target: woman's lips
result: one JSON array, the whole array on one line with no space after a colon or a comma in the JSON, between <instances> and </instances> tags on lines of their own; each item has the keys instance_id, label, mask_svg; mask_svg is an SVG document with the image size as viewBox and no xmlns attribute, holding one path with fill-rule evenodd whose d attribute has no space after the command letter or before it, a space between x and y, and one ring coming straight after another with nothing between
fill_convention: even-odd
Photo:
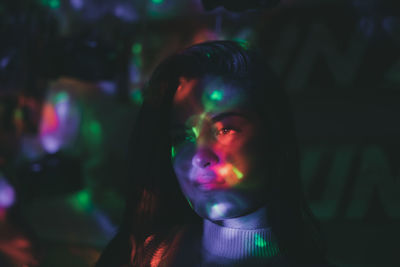
<instances>
[{"instance_id":1,"label":"woman's lips","mask_svg":"<svg viewBox=\"0 0 400 267\"><path fill-rule=\"evenodd\" d=\"M195 187L200 190L203 191L208 191L213 190L220 189L224 188L224 183L204 183L200 184L195 184Z\"/></svg>"},{"instance_id":2,"label":"woman's lips","mask_svg":"<svg viewBox=\"0 0 400 267\"><path fill-rule=\"evenodd\" d=\"M194 179L193 184L197 189L205 191L211 190L224 188L225 186L225 182L223 179L219 179L219 177L217 175L213 174L208 174L206 175L201 175L197 176L195 180Z\"/></svg>"}]
</instances>

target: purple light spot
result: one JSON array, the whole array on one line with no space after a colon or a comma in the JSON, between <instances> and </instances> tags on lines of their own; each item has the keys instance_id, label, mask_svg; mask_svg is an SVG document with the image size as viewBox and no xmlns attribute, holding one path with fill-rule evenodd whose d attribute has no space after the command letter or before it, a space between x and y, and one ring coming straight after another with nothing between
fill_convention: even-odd
<instances>
[{"instance_id":1,"label":"purple light spot","mask_svg":"<svg viewBox=\"0 0 400 267\"><path fill-rule=\"evenodd\" d=\"M400 18L392 16L387 16L389 17L384 18L382 22L382 26L386 32L387 32L392 36L396 38L394 39L400 40Z\"/></svg>"},{"instance_id":2,"label":"purple light spot","mask_svg":"<svg viewBox=\"0 0 400 267\"><path fill-rule=\"evenodd\" d=\"M0 60L0 68L4 68L7 67L8 63L9 65L10 57L6 57Z\"/></svg>"},{"instance_id":3,"label":"purple light spot","mask_svg":"<svg viewBox=\"0 0 400 267\"><path fill-rule=\"evenodd\" d=\"M107 94L112 95L116 93L116 84L114 82L108 81L101 81L97 83L97 84L103 92Z\"/></svg>"},{"instance_id":4,"label":"purple light spot","mask_svg":"<svg viewBox=\"0 0 400 267\"><path fill-rule=\"evenodd\" d=\"M376 27L374 20L371 18L367 18L365 17L361 19L359 23L361 30L363 31L366 36L371 37L375 31Z\"/></svg>"},{"instance_id":5,"label":"purple light spot","mask_svg":"<svg viewBox=\"0 0 400 267\"><path fill-rule=\"evenodd\" d=\"M140 71L138 67L134 64L130 64L129 74L131 83L139 83L141 78Z\"/></svg>"},{"instance_id":6,"label":"purple light spot","mask_svg":"<svg viewBox=\"0 0 400 267\"><path fill-rule=\"evenodd\" d=\"M103 231L110 237L114 235L116 231L116 227L112 224L110 220L103 212L99 210L95 210L93 214Z\"/></svg>"},{"instance_id":7,"label":"purple light spot","mask_svg":"<svg viewBox=\"0 0 400 267\"><path fill-rule=\"evenodd\" d=\"M80 8L81 10L84 4L82 0L70 0L71 5L76 9L80 10Z\"/></svg>"},{"instance_id":8,"label":"purple light spot","mask_svg":"<svg viewBox=\"0 0 400 267\"><path fill-rule=\"evenodd\" d=\"M7 208L11 206L12 206L15 200L15 192L12 186L7 182L5 178L0 177L0 208Z\"/></svg>"},{"instance_id":9,"label":"purple light spot","mask_svg":"<svg viewBox=\"0 0 400 267\"><path fill-rule=\"evenodd\" d=\"M85 44L90 47L93 48L97 47L97 42L95 41L86 41Z\"/></svg>"},{"instance_id":10,"label":"purple light spot","mask_svg":"<svg viewBox=\"0 0 400 267\"><path fill-rule=\"evenodd\" d=\"M139 18L136 11L130 6L126 4L122 4L120 3L116 5L114 9L114 15L119 18L125 21L131 22Z\"/></svg>"},{"instance_id":11,"label":"purple light spot","mask_svg":"<svg viewBox=\"0 0 400 267\"><path fill-rule=\"evenodd\" d=\"M41 141L43 147L45 151L51 154L53 154L57 152L60 148L61 147L61 143L59 139L53 136L45 135L46 136L42 136Z\"/></svg>"},{"instance_id":12,"label":"purple light spot","mask_svg":"<svg viewBox=\"0 0 400 267\"><path fill-rule=\"evenodd\" d=\"M33 172L38 172L42 170L42 168L40 164L36 163L34 164L32 164L31 168Z\"/></svg>"},{"instance_id":13,"label":"purple light spot","mask_svg":"<svg viewBox=\"0 0 400 267\"><path fill-rule=\"evenodd\" d=\"M69 106L68 102L64 101L66 102L60 102L56 104L56 111L60 119L61 118L65 118L67 116L69 108Z\"/></svg>"}]
</instances>

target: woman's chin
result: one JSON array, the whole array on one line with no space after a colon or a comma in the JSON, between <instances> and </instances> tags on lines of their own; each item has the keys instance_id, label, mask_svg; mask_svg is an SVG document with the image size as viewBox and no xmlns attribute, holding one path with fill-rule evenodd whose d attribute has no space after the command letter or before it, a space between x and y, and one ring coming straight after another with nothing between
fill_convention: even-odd
<instances>
[{"instance_id":1,"label":"woman's chin","mask_svg":"<svg viewBox=\"0 0 400 267\"><path fill-rule=\"evenodd\" d=\"M214 222L233 218L239 216L237 207L231 203L227 202L218 202L216 203L206 203L202 205L195 205L194 209L197 214L201 217L205 219L207 219Z\"/></svg>"}]
</instances>

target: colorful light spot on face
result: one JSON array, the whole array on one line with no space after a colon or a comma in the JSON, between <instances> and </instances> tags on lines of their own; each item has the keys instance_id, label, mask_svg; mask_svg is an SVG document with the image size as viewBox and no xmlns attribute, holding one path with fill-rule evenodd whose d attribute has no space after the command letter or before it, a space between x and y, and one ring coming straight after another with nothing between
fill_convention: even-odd
<instances>
[{"instance_id":1,"label":"colorful light spot on face","mask_svg":"<svg viewBox=\"0 0 400 267\"><path fill-rule=\"evenodd\" d=\"M209 215L211 219L214 219L224 217L226 213L227 209L227 207L225 203L216 203L218 204L213 204L210 210L210 214Z\"/></svg>"},{"instance_id":2,"label":"colorful light spot on face","mask_svg":"<svg viewBox=\"0 0 400 267\"><path fill-rule=\"evenodd\" d=\"M140 43L136 43L132 45L132 50L131 50L133 54L140 54L142 51L142 45Z\"/></svg>"},{"instance_id":3,"label":"colorful light spot on face","mask_svg":"<svg viewBox=\"0 0 400 267\"><path fill-rule=\"evenodd\" d=\"M235 167L231 164L227 163L222 166L219 166L215 169L219 176L225 181L225 185L231 187L239 183L240 180L243 176L242 172L241 172Z\"/></svg>"},{"instance_id":4,"label":"colorful light spot on face","mask_svg":"<svg viewBox=\"0 0 400 267\"><path fill-rule=\"evenodd\" d=\"M217 101L221 101L223 98L223 92L219 90L215 90L211 93L210 98L212 100Z\"/></svg>"},{"instance_id":5,"label":"colorful light spot on face","mask_svg":"<svg viewBox=\"0 0 400 267\"><path fill-rule=\"evenodd\" d=\"M192 130L194 134L196 139L198 138L199 134L199 132L197 128L196 127L192 127Z\"/></svg>"},{"instance_id":6,"label":"colorful light spot on face","mask_svg":"<svg viewBox=\"0 0 400 267\"><path fill-rule=\"evenodd\" d=\"M218 173L222 176L224 176L228 175L228 174L230 170L231 169L229 165L225 165L227 166L224 166L218 169Z\"/></svg>"},{"instance_id":7,"label":"colorful light spot on face","mask_svg":"<svg viewBox=\"0 0 400 267\"><path fill-rule=\"evenodd\" d=\"M242 179L243 177L243 173L239 171L236 167L233 167L233 171L237 177L238 179Z\"/></svg>"}]
</instances>

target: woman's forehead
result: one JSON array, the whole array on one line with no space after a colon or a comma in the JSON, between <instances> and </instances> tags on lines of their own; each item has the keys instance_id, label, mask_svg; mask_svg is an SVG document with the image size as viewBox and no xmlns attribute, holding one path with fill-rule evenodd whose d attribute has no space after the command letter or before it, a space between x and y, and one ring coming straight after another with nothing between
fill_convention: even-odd
<instances>
[{"instance_id":1,"label":"woman's forehead","mask_svg":"<svg viewBox=\"0 0 400 267\"><path fill-rule=\"evenodd\" d=\"M218 77L212 76L199 79L187 79L181 76L179 85L173 101L173 120L184 122L195 115L211 115L232 110L248 109L250 105L249 92L244 88L237 83L226 81Z\"/></svg>"}]
</instances>

